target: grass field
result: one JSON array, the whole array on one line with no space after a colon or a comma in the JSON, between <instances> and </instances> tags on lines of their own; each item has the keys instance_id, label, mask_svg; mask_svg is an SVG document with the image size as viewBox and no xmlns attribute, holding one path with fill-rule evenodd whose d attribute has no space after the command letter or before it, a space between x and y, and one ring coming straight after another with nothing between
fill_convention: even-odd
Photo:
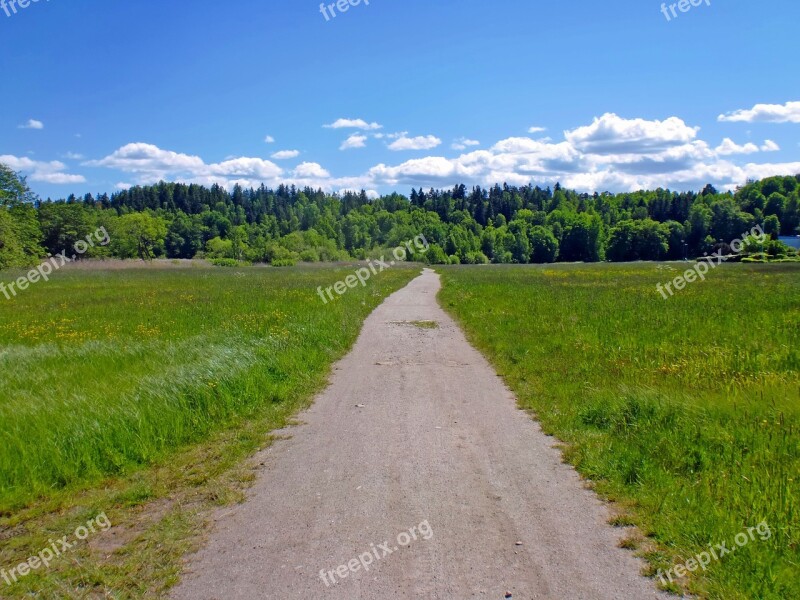
<instances>
[{"instance_id":1,"label":"grass field","mask_svg":"<svg viewBox=\"0 0 800 600\"><path fill-rule=\"evenodd\" d=\"M612 265L598 264L537 267L443 268L442 304L460 320L472 341L491 359L525 407L532 410L548 432L565 442L566 457L607 497L618 501L622 514L616 524L636 523L649 539L630 539L625 545L639 547L654 570L666 571L722 542L737 549L702 569L697 568L665 587L676 592L682 586L703 597L726 599L780 599L800 597L800 353L800 268L796 265L726 265L703 282L697 281L666 301L656 291L656 284L671 280L678 272L652 264ZM734 536L766 520L772 536L765 541L756 534L740 548Z\"/></svg>"},{"instance_id":2,"label":"grass field","mask_svg":"<svg viewBox=\"0 0 800 600\"><path fill-rule=\"evenodd\" d=\"M118 531L129 531L130 543L117 548L117 565L104 562L88 545L69 561L32 574L10 589L0 580L0 598L37 591L37 597L85 597L114 590L114 598L147 597L152 581L169 582L197 520L195 512L181 511L199 489L211 504L225 503L236 486L253 475L240 470L232 487L220 481L266 440L269 430L281 426L323 385L331 364L353 344L364 318L390 293L408 282L420 269L399 265L325 305L317 294L317 286L329 286L353 271L353 267L322 267L225 269L165 266L129 269L81 268L64 271L47 283L41 281L12 301L0 300L0 567L11 567L102 511L106 511ZM14 274L2 273L0 280L9 280Z\"/></svg>"}]
</instances>

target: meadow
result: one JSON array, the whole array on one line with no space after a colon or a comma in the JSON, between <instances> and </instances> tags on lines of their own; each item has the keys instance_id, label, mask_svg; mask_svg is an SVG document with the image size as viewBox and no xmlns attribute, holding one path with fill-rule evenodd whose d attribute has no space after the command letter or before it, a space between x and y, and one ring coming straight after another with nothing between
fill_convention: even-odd
<instances>
[{"instance_id":1,"label":"meadow","mask_svg":"<svg viewBox=\"0 0 800 600\"><path fill-rule=\"evenodd\" d=\"M700 597L727 599L779 599L800 597L800 359L800 268L796 265L725 265L665 301L655 288L683 271L683 264L621 264L444 268L440 303L461 322L472 342L484 352L517 395L523 408L531 410L545 430L562 441L565 455L605 498L616 501L614 525L638 525L639 534L632 533L624 544L637 550L648 560L650 575L663 572L722 542L737 550L711 562L705 571L698 568L661 585L674 592L688 590ZM772 535L765 542L759 537L740 548L734 542L736 534L766 520Z\"/></svg>"},{"instance_id":2,"label":"meadow","mask_svg":"<svg viewBox=\"0 0 800 600\"><path fill-rule=\"evenodd\" d=\"M420 269L400 265L324 305L315 291L352 273L353 266L313 266L284 269L254 267L237 269L161 264L131 269L100 265L66 268L48 282L39 282L14 299L0 305L0 567L11 567L47 544L48 535L60 537L100 511L107 511L117 530L134 529L141 515L130 512L163 501L189 503L187 493L204 485L211 504L228 502L222 487L211 484L265 443L270 430L284 425L324 385L330 366L351 347L366 316L390 293L404 286ZM169 556L156 558L148 541L124 564L93 568L91 551L81 555L82 568L54 568L29 575L21 585L0 591L0 597L34 591L41 597L83 597L77 590L115 590L116 597L143 597L142 581L161 578L162 583L177 573L176 561L188 547L181 541L198 523L189 524L185 514L172 512L173 526L153 523L163 547L175 541ZM156 559L170 564L169 573L140 572ZM4 272L0 278L8 280L18 274Z\"/></svg>"}]
</instances>

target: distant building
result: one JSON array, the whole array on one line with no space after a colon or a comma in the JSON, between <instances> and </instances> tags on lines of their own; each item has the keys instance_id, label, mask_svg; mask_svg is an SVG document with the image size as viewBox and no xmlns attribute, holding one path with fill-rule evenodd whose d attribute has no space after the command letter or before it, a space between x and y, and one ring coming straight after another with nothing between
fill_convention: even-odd
<instances>
[{"instance_id":1,"label":"distant building","mask_svg":"<svg viewBox=\"0 0 800 600\"><path fill-rule=\"evenodd\" d=\"M800 236L781 236L777 239L782 242L788 246L796 249L800 249Z\"/></svg>"}]
</instances>

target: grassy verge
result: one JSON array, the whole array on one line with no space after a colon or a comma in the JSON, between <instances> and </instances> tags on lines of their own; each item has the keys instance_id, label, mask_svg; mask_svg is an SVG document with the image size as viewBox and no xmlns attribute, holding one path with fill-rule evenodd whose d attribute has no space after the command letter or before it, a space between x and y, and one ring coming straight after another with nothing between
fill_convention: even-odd
<instances>
[{"instance_id":1,"label":"grassy verge","mask_svg":"<svg viewBox=\"0 0 800 600\"><path fill-rule=\"evenodd\" d=\"M444 268L441 303L461 321L473 342L484 351L527 409L533 410L546 431L564 441L566 457L607 497L618 502L628 516L617 519L618 524L634 523L651 539L641 547L654 573L670 569L722 543L735 550L702 568L691 570L663 586L673 591L688 590L702 597L732 599L780 599L800 596L800 518L798 500L800 467L800 269L796 265L727 265L706 282L695 282L665 302L654 286L672 279L679 265L628 265ZM771 535L748 534L748 541L739 547L735 536L766 521Z\"/></svg>"},{"instance_id":2,"label":"grassy verge","mask_svg":"<svg viewBox=\"0 0 800 600\"><path fill-rule=\"evenodd\" d=\"M316 292L353 271L347 268L308 267L293 269L189 269L75 270L33 287L0 311L0 550L0 569L10 570L102 512L114 527L80 542L45 568L38 568L9 586L0 578L0 597L81 598L157 598L177 580L182 555L198 546L209 511L238 500L255 474L247 458L270 442L269 432L286 424L324 384L330 365L353 344L364 318L390 293L406 284L419 270L399 266L324 306Z\"/></svg>"}]
</instances>

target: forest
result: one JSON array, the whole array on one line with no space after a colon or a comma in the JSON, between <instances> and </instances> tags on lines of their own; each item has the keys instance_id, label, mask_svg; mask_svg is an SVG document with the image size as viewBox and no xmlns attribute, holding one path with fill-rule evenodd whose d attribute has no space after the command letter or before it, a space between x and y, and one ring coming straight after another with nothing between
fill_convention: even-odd
<instances>
[{"instance_id":1,"label":"forest","mask_svg":"<svg viewBox=\"0 0 800 600\"><path fill-rule=\"evenodd\" d=\"M730 255L729 243L759 224L771 239L748 248L739 258L750 261L798 261L797 253L776 239L800 234L800 175L753 180L733 192L719 192L709 184L700 192L678 192L662 189L624 193L580 193L560 187L494 185L489 188L458 186L448 190L411 190L410 198L396 193L371 199L366 192L335 194L283 185L274 190L263 187L248 189L165 182L104 194L44 201L31 191L23 177L0 163L0 269L30 266L46 256L68 249L100 227L106 227L112 242L91 249L81 258L156 259L207 259L219 265L262 262L284 267L299 262L341 261L364 258L378 249L396 246L421 234L432 244L424 259L431 264L457 264L686 260L721 250Z\"/></svg>"}]
</instances>

